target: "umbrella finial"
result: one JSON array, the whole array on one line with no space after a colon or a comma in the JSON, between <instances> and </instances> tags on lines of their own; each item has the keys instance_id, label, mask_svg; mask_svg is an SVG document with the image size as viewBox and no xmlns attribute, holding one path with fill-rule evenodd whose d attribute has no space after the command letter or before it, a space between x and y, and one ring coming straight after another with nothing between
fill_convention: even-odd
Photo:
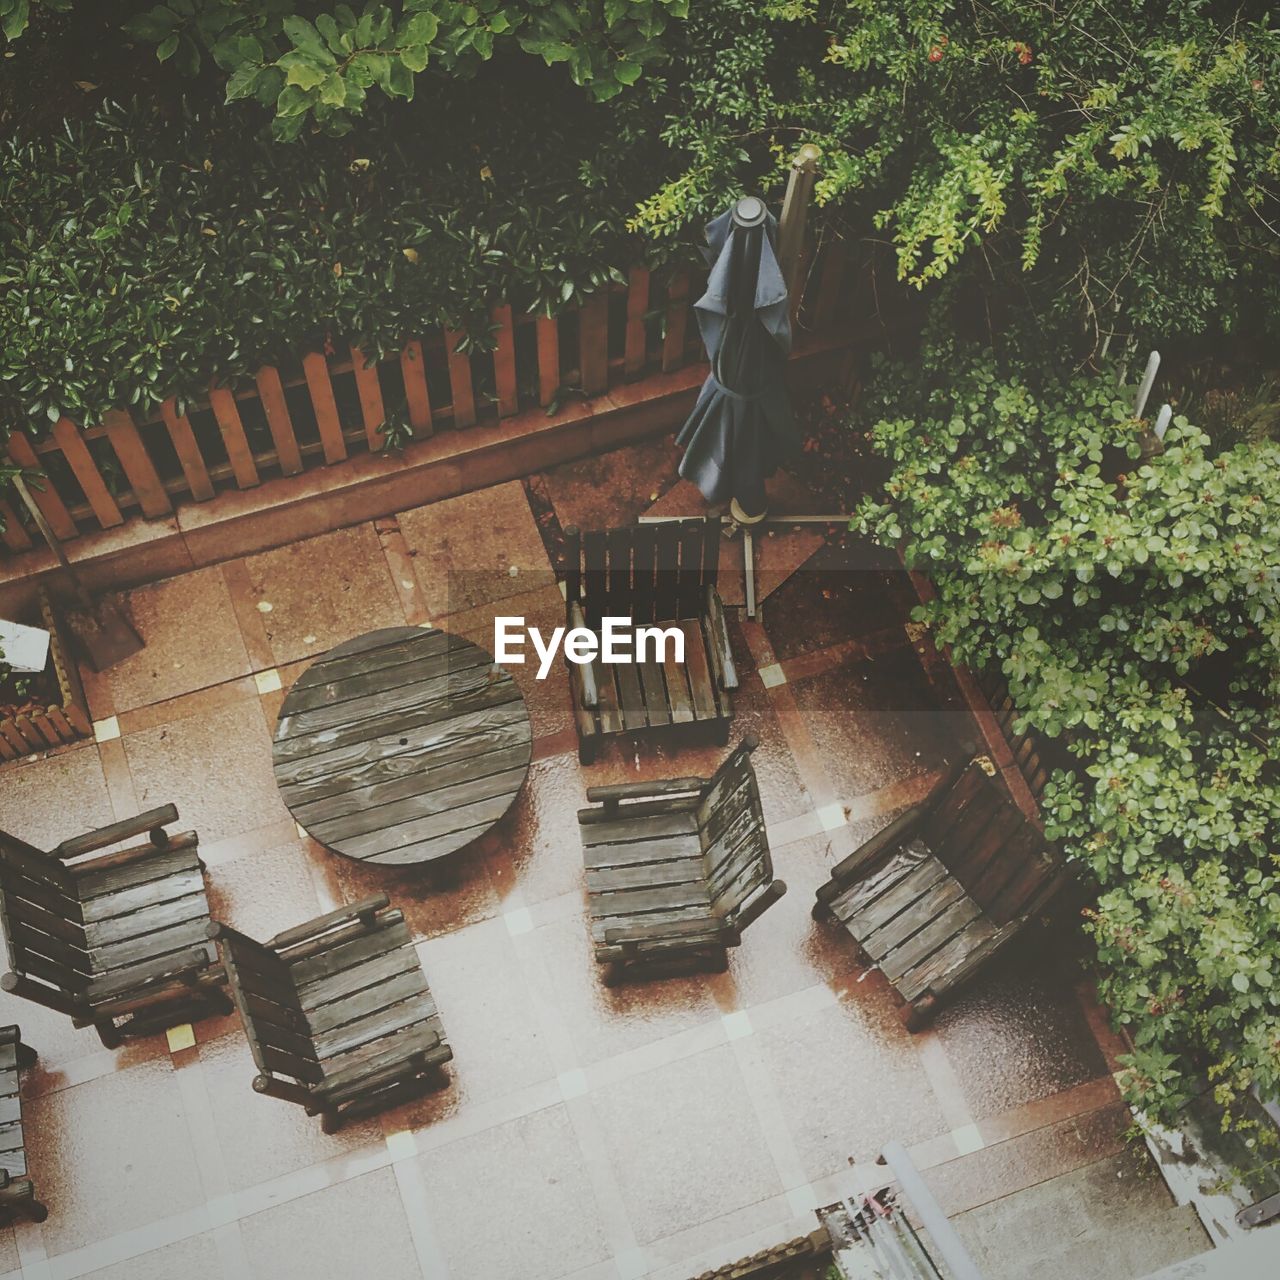
<instances>
[{"instance_id":1,"label":"umbrella finial","mask_svg":"<svg viewBox=\"0 0 1280 1280\"><path fill-rule=\"evenodd\" d=\"M742 228L752 228L760 225L766 217L766 207L763 201L754 196L746 196L737 201L732 212L732 219L735 225Z\"/></svg>"}]
</instances>

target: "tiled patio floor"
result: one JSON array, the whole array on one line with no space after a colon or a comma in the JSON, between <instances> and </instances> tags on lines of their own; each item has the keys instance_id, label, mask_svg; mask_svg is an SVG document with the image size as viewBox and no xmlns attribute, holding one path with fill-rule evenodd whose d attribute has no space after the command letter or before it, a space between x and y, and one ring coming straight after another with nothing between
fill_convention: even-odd
<instances>
[{"instance_id":1,"label":"tiled patio floor","mask_svg":"<svg viewBox=\"0 0 1280 1280\"><path fill-rule=\"evenodd\" d=\"M1127 1117L1115 1104L1109 1032L1070 967L1032 943L922 1035L906 1034L883 979L860 968L846 939L810 921L812 893L834 861L926 791L973 743L971 723L927 673L904 626L912 594L892 565L857 544L830 548L768 600L761 624L733 623L743 681L734 736L752 732L776 867L790 891L747 935L727 971L606 990L599 982L586 931L576 812L588 783L712 771L718 748L606 750L596 766L578 768L563 667L540 685L530 665L516 670L534 721L534 766L509 819L463 855L453 883L356 867L300 837L273 786L269 739L283 694L309 659L340 639L382 625L435 621L489 645L496 611L555 626L563 609L524 486L513 483L136 590L132 604L148 648L103 677L87 677L99 740L0 771L0 826L42 845L168 800L200 834L217 917L260 938L362 894L385 889L406 911L455 1051L451 1089L328 1137L296 1107L252 1093L253 1064L234 1018L197 1024L194 1047L171 1049L163 1037L105 1052L95 1036L36 1006L0 996L0 1021L17 1021L42 1058L27 1082L28 1154L49 1221L0 1233L0 1276L293 1280L685 1276L813 1226L811 1207L879 1177L871 1163L885 1140L900 1138L945 1187L949 1205L976 1205L1022 1178L1040 1180L1115 1142ZM637 513L670 478L670 455L645 445L563 468L539 483L562 523L589 523L612 485Z\"/></svg>"}]
</instances>

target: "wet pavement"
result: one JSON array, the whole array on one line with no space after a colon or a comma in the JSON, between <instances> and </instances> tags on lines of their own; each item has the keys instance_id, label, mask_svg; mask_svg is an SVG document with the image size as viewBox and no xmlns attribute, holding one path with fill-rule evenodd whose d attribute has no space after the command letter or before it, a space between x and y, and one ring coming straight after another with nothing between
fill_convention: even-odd
<instances>
[{"instance_id":1,"label":"wet pavement","mask_svg":"<svg viewBox=\"0 0 1280 1280\"><path fill-rule=\"evenodd\" d=\"M408 918L455 1053L451 1088L328 1136L297 1107L253 1093L251 1058L234 1016L196 1024L193 1048L156 1037L106 1052L95 1035L40 1007L0 995L0 1022L16 1021L42 1058L24 1085L30 1169L50 1219L0 1232L0 1273L34 1277L427 1278L684 1277L814 1227L811 1208L880 1179L872 1162L884 1141L901 1139L957 1212L1116 1151L1127 1120L1111 1080L1116 1044L1071 959L1035 935L919 1036L906 1033L884 979L860 966L847 937L810 919L812 895L835 861L928 791L946 768L974 751L976 731L938 662L924 663L907 621L914 594L891 560L849 535L836 539L768 598L759 621L730 623L742 682L732 740L751 732L775 865L790 892L747 932L724 974L695 974L605 989L590 950L576 812L589 784L713 772L724 750L701 742L606 747L595 765L579 768L563 665L539 683L531 665L513 669L529 704L536 743L528 781L507 819L460 855L446 880L355 865L300 836L274 789L269 740L283 695L309 660L337 641L380 626L434 622L489 646L496 612L555 627L564 615L546 547L564 525L599 523L619 493L625 515L637 515L675 482L671 455L647 444L136 590L131 603L148 648L103 676L85 674L98 740L0 770L0 827L41 846L169 800L200 834L215 917L260 938L367 893L385 890Z\"/></svg>"}]
</instances>

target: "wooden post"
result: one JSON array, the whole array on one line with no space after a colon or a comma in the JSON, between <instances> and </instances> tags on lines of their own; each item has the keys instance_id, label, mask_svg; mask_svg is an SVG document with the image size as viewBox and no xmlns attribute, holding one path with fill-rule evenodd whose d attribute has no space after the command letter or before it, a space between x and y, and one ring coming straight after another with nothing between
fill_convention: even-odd
<instances>
[{"instance_id":1,"label":"wooden post","mask_svg":"<svg viewBox=\"0 0 1280 1280\"><path fill-rule=\"evenodd\" d=\"M326 464L330 465L347 459L347 450L335 400L326 357L322 352L309 352L302 359L304 373L316 417Z\"/></svg>"},{"instance_id":2,"label":"wooden post","mask_svg":"<svg viewBox=\"0 0 1280 1280\"><path fill-rule=\"evenodd\" d=\"M146 449L131 413L126 409L117 409L104 414L103 426L144 514L149 517L163 516L172 513L172 504L150 456Z\"/></svg>"},{"instance_id":3,"label":"wooden post","mask_svg":"<svg viewBox=\"0 0 1280 1280\"><path fill-rule=\"evenodd\" d=\"M428 385L425 372L425 360L421 341L417 339L407 341L401 353L400 360L405 391L408 418L415 435L425 437L433 435L433 428Z\"/></svg>"},{"instance_id":4,"label":"wooden post","mask_svg":"<svg viewBox=\"0 0 1280 1280\"><path fill-rule=\"evenodd\" d=\"M646 362L646 346L647 338L645 320L649 297L649 273L647 267L632 267L629 272L624 357L624 376L630 379L640 375Z\"/></svg>"},{"instance_id":5,"label":"wooden post","mask_svg":"<svg viewBox=\"0 0 1280 1280\"><path fill-rule=\"evenodd\" d=\"M778 260L788 291L793 321L799 307L800 266L810 203L817 177L817 163L821 153L814 144L805 144L799 149L793 161L783 205L778 234Z\"/></svg>"},{"instance_id":6,"label":"wooden post","mask_svg":"<svg viewBox=\"0 0 1280 1280\"><path fill-rule=\"evenodd\" d=\"M558 317L541 315L536 319L536 335L539 381L539 402L544 408L552 403L560 386L559 327Z\"/></svg>"},{"instance_id":7,"label":"wooden post","mask_svg":"<svg viewBox=\"0 0 1280 1280\"><path fill-rule=\"evenodd\" d=\"M469 355L459 351L458 347L464 336L461 332L445 328L444 335L451 390L454 429L462 429L474 425L477 419Z\"/></svg>"},{"instance_id":8,"label":"wooden post","mask_svg":"<svg viewBox=\"0 0 1280 1280\"><path fill-rule=\"evenodd\" d=\"M206 501L213 498L215 491L188 417L177 413L176 397L170 397L160 404L161 415L186 479L191 496L197 501Z\"/></svg>"},{"instance_id":9,"label":"wooden post","mask_svg":"<svg viewBox=\"0 0 1280 1280\"><path fill-rule=\"evenodd\" d=\"M259 483L259 476L234 394L228 388L211 386L209 394L210 405L219 429L237 485L242 489L253 487Z\"/></svg>"},{"instance_id":10,"label":"wooden post","mask_svg":"<svg viewBox=\"0 0 1280 1280\"><path fill-rule=\"evenodd\" d=\"M283 474L290 477L303 471L303 462L278 369L273 366L263 365L255 376L260 399Z\"/></svg>"},{"instance_id":11,"label":"wooden post","mask_svg":"<svg viewBox=\"0 0 1280 1280\"><path fill-rule=\"evenodd\" d=\"M513 318L510 304L493 307L492 319L497 326L496 347L493 353L499 416L512 416L519 410Z\"/></svg>"},{"instance_id":12,"label":"wooden post","mask_svg":"<svg viewBox=\"0 0 1280 1280\"><path fill-rule=\"evenodd\" d=\"M45 486L32 492L24 486L19 488L19 494L38 523L42 518L58 538L67 539L78 536L79 530L60 496L46 476ZM8 442L8 454L13 463L24 470L41 470L41 464L27 436L22 431L14 431Z\"/></svg>"},{"instance_id":13,"label":"wooden post","mask_svg":"<svg viewBox=\"0 0 1280 1280\"><path fill-rule=\"evenodd\" d=\"M664 373L674 371L682 367L685 361L685 341L688 315L689 275L686 270L679 270L670 277L667 293L666 316L666 330L663 342L661 367Z\"/></svg>"},{"instance_id":14,"label":"wooden post","mask_svg":"<svg viewBox=\"0 0 1280 1280\"><path fill-rule=\"evenodd\" d=\"M98 522L105 529L123 524L123 517L92 456L85 440L76 424L64 416L55 423L51 433L82 489Z\"/></svg>"},{"instance_id":15,"label":"wooden post","mask_svg":"<svg viewBox=\"0 0 1280 1280\"><path fill-rule=\"evenodd\" d=\"M385 410L376 363L368 360L360 348L352 345L351 350L354 374L369 451L376 452L382 448L384 439L381 428L385 420Z\"/></svg>"}]
</instances>

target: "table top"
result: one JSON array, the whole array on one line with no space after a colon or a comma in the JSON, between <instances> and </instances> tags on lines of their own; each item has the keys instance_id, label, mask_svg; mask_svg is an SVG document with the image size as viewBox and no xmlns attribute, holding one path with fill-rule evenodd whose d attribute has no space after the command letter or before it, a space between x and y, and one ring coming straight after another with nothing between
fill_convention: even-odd
<instances>
[{"instance_id":1,"label":"table top","mask_svg":"<svg viewBox=\"0 0 1280 1280\"><path fill-rule=\"evenodd\" d=\"M337 853L378 866L433 862L470 843L501 819L519 792L530 763L532 732L523 697L514 680L480 646L436 628L399 627L378 630L340 644L317 659L298 679L281 706L273 747L273 767L281 795L294 818L313 838Z\"/></svg>"}]
</instances>

